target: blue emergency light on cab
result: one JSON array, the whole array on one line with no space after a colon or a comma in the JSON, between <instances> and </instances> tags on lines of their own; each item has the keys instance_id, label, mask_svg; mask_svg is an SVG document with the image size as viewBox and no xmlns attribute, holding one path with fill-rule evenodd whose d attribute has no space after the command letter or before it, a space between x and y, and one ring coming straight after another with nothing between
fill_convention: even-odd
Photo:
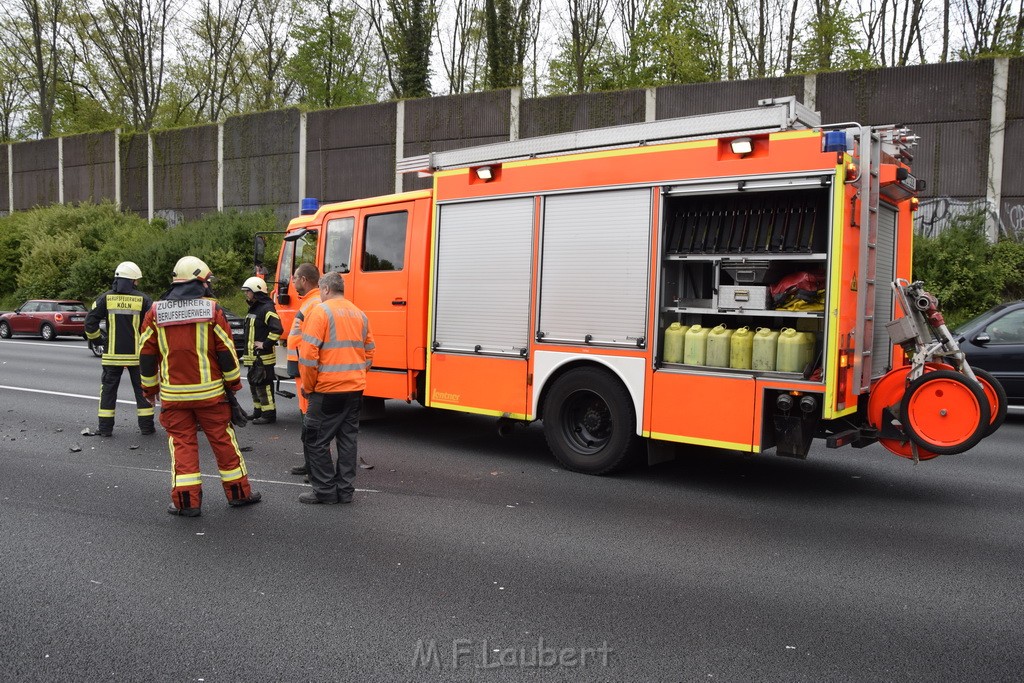
<instances>
[{"instance_id":1,"label":"blue emergency light on cab","mask_svg":"<svg viewBox=\"0 0 1024 683\"><path fill-rule=\"evenodd\" d=\"M302 215L308 215L315 214L319 207L319 203L317 198L306 197L301 200L301 208L300 210Z\"/></svg>"},{"instance_id":2,"label":"blue emergency light on cab","mask_svg":"<svg viewBox=\"0 0 1024 683\"><path fill-rule=\"evenodd\" d=\"M844 152L847 148L846 132L842 130L838 131L828 131L823 134L823 152Z\"/></svg>"}]
</instances>

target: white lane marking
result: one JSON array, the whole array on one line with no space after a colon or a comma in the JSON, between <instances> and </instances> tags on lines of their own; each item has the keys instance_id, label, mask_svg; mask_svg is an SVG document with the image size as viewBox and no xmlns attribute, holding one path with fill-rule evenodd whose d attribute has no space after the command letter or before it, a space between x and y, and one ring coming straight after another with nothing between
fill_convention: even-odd
<instances>
[{"instance_id":1,"label":"white lane marking","mask_svg":"<svg viewBox=\"0 0 1024 683\"><path fill-rule=\"evenodd\" d=\"M5 344L14 344L29 345L44 346L50 348L61 348L88 349L87 343L79 342L74 344L70 344L58 342L48 342L42 341L38 342L10 339L6 339L2 341Z\"/></svg>"},{"instance_id":2,"label":"white lane marking","mask_svg":"<svg viewBox=\"0 0 1024 683\"><path fill-rule=\"evenodd\" d=\"M19 391L58 396L83 399L99 402L99 396L91 396L52 391L47 390L23 388L24 387L16 387L5 385L0 385L0 389L5 389L13 391ZM130 400L122 399L118 399L117 403L125 404L135 406L137 402Z\"/></svg>"},{"instance_id":3,"label":"white lane marking","mask_svg":"<svg viewBox=\"0 0 1024 683\"><path fill-rule=\"evenodd\" d=\"M129 466L113 465L108 466L112 468L168 474L173 474L170 470ZM284 485L297 486L308 488L309 484L286 481L258 479L250 477L250 482L278 484ZM356 488L355 491L360 492L366 492L379 493L380 490ZM207 474L200 475L205 478L220 479L219 475Z\"/></svg>"}]
</instances>

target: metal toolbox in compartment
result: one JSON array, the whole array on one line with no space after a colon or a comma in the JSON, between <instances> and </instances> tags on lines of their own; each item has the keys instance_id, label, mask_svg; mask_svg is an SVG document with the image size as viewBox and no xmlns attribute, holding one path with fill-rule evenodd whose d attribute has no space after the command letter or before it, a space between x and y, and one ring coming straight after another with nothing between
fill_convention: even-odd
<instances>
[{"instance_id":1,"label":"metal toolbox in compartment","mask_svg":"<svg viewBox=\"0 0 1024 683\"><path fill-rule=\"evenodd\" d=\"M720 285L718 293L718 308L725 310L745 309L754 310L768 310L768 286L750 286Z\"/></svg>"}]
</instances>

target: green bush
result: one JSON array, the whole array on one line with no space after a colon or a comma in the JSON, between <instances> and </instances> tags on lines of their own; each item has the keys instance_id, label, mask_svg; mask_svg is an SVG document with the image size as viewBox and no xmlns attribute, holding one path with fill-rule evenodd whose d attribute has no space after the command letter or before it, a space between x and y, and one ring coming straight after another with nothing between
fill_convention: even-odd
<instances>
[{"instance_id":1,"label":"green bush","mask_svg":"<svg viewBox=\"0 0 1024 683\"><path fill-rule=\"evenodd\" d=\"M271 211L244 213L233 211L211 215L170 228L161 219L151 223L134 214L120 212L110 204L57 205L13 214L0 219L0 307L12 308L28 298L73 298L88 302L110 287L116 265L130 259L138 264L143 273L139 288L156 298L169 286L174 265L181 256L194 255L207 262L215 276L214 291L234 310L245 310L244 298L239 291L241 284L252 272L252 246L255 232L277 230L277 219Z\"/></svg>"},{"instance_id":2,"label":"green bush","mask_svg":"<svg viewBox=\"0 0 1024 683\"><path fill-rule=\"evenodd\" d=\"M991 245L986 236L984 211L979 211L953 218L949 227L933 238L915 237L912 278L924 281L926 288L937 297L948 325L952 328L1002 302L1024 297L1024 245L1013 241L1002 241Z\"/></svg>"}]
</instances>

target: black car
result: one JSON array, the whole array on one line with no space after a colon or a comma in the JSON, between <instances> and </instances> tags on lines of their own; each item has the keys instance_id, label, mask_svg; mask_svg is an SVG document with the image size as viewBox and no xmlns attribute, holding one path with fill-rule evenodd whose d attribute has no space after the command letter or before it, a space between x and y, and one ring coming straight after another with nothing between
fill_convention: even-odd
<instances>
[{"instance_id":1,"label":"black car","mask_svg":"<svg viewBox=\"0 0 1024 683\"><path fill-rule=\"evenodd\" d=\"M224 310L225 316L231 328L232 335L236 352L240 359L245 353L246 342L244 334L244 318L238 316L232 312L225 308Z\"/></svg>"},{"instance_id":2,"label":"black car","mask_svg":"<svg viewBox=\"0 0 1024 683\"><path fill-rule=\"evenodd\" d=\"M1019 405L1024 404L1024 300L998 305L970 321L959 326L953 330L953 336L957 339L971 366L986 370L997 378L1006 391L1009 403Z\"/></svg>"}]
</instances>

